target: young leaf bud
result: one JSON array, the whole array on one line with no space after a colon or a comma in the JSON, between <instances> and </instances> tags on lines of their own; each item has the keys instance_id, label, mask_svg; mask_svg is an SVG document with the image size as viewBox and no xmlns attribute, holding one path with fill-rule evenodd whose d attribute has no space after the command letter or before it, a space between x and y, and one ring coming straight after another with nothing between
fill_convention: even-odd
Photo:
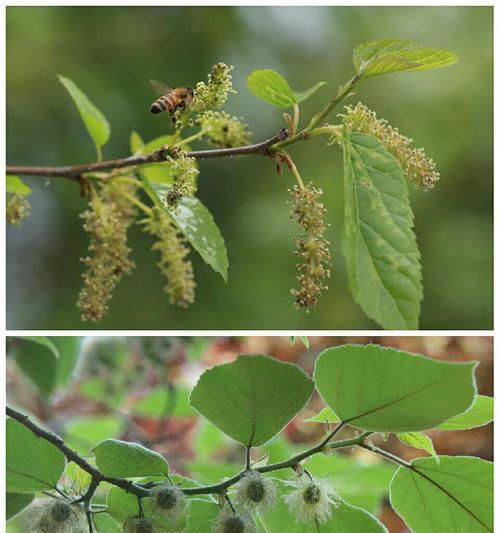
<instances>
[{"instance_id":1,"label":"young leaf bud","mask_svg":"<svg viewBox=\"0 0 500 533\"><path fill-rule=\"evenodd\" d=\"M408 178L414 181L417 186L427 190L431 189L439 179L440 175L435 169L435 164L433 160L427 157L423 149L411 147L413 140L400 134L397 128L393 128L386 120L377 118L375 113L359 102L355 107L345 106L345 114L340 115L343 119L344 123L349 129L373 135L379 139L400 163L404 172Z\"/></svg>"},{"instance_id":2,"label":"young leaf bud","mask_svg":"<svg viewBox=\"0 0 500 533\"><path fill-rule=\"evenodd\" d=\"M213 533L257 533L257 530L252 518L247 514L237 514L232 511L229 506L225 506L223 510L219 514L215 521L212 529Z\"/></svg>"},{"instance_id":3,"label":"young leaf bud","mask_svg":"<svg viewBox=\"0 0 500 533\"><path fill-rule=\"evenodd\" d=\"M154 208L151 213L144 221L146 231L158 239L151 248L160 252L161 258L158 264L161 271L167 279L165 290L169 297L170 303L185 307L194 302L195 294L195 286L193 268L191 262L186 258L189 252L184 240L171 220L168 214L158 208Z\"/></svg>"},{"instance_id":4,"label":"young leaf bud","mask_svg":"<svg viewBox=\"0 0 500 533\"><path fill-rule=\"evenodd\" d=\"M144 517L129 517L124 524L123 529L123 533L154 533L155 529L151 521Z\"/></svg>"},{"instance_id":5,"label":"young leaf bud","mask_svg":"<svg viewBox=\"0 0 500 533\"><path fill-rule=\"evenodd\" d=\"M289 511L295 515L297 522L305 523L312 522L316 520L320 523L325 523L331 518L332 510L339 506L339 498L335 490L329 484L326 480L313 480L303 477L298 480L288 481L288 484L292 486L294 490L286 496L284 501L288 506Z\"/></svg>"},{"instance_id":6,"label":"young leaf bud","mask_svg":"<svg viewBox=\"0 0 500 533\"><path fill-rule=\"evenodd\" d=\"M30 213L30 205L28 201L25 196L17 194L11 194L7 194L6 211L6 218L8 223L12 225L21 225L25 219L29 217Z\"/></svg>"},{"instance_id":7,"label":"young leaf bud","mask_svg":"<svg viewBox=\"0 0 500 533\"><path fill-rule=\"evenodd\" d=\"M258 506L269 506L273 505L276 499L276 489L271 479L263 476L259 472L253 471L249 471L243 476L238 485L237 498L241 506L250 510Z\"/></svg>"},{"instance_id":8,"label":"young leaf bud","mask_svg":"<svg viewBox=\"0 0 500 533\"><path fill-rule=\"evenodd\" d=\"M179 487L170 485L165 483L165 484L155 487L153 494L153 502L155 510L160 513L163 514L171 520L177 519L185 509L187 505L187 498Z\"/></svg>"},{"instance_id":9,"label":"young leaf bud","mask_svg":"<svg viewBox=\"0 0 500 533\"><path fill-rule=\"evenodd\" d=\"M291 215L303 231L302 235L296 241L296 248L295 253L302 261L297 265L299 273L297 279L299 287L291 291L295 299L296 308L302 308L307 311L318 306L322 291L328 288L324 283L325 279L330 277L331 258L329 248L329 243L323 236L326 227L323 220L326 210L323 204L318 200L324 192L320 189L313 187L312 182L303 187L295 186L291 192L293 199Z\"/></svg>"}]
</instances>

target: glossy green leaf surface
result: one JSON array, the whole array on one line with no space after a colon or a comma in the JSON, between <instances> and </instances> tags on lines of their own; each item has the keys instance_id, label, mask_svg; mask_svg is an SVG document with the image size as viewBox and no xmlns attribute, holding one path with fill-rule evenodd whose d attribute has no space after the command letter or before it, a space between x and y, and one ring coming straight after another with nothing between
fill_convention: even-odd
<instances>
[{"instance_id":1,"label":"glossy green leaf surface","mask_svg":"<svg viewBox=\"0 0 500 533\"><path fill-rule=\"evenodd\" d=\"M63 453L50 443L35 436L30 430L14 419L8 418L6 422L6 469L7 473L6 488L8 492L25 493L33 493L38 491L49 490L56 486L65 468L66 461Z\"/></svg>"},{"instance_id":2,"label":"glossy green leaf surface","mask_svg":"<svg viewBox=\"0 0 500 533\"><path fill-rule=\"evenodd\" d=\"M343 248L347 262L349 282L354 298L368 316L385 329L418 329L422 293L420 255L413 230L413 215L409 202L408 188L400 165L377 138L366 134L346 131L344 141L344 166L345 206Z\"/></svg>"},{"instance_id":3,"label":"glossy green leaf surface","mask_svg":"<svg viewBox=\"0 0 500 533\"><path fill-rule=\"evenodd\" d=\"M220 231L214 220L212 215L208 209L194 196L187 196L182 198L175 209L168 207L166 203L163 199L168 190L168 187L153 183L151 187L159 200L161 205L167 210L178 227L193 247L213 270L221 275L223 279L227 282L229 265L225 243Z\"/></svg>"},{"instance_id":4,"label":"glossy green leaf surface","mask_svg":"<svg viewBox=\"0 0 500 533\"><path fill-rule=\"evenodd\" d=\"M451 65L458 61L458 56L453 52L444 48L425 47L411 41L395 39L382 39L362 43L354 49L353 62L359 74L365 78L393 72L411 72L435 69Z\"/></svg>"},{"instance_id":5,"label":"glossy green leaf surface","mask_svg":"<svg viewBox=\"0 0 500 533\"><path fill-rule=\"evenodd\" d=\"M117 477L164 476L168 474L169 470L168 463L160 454L149 449L139 444L112 439L106 439L95 446L92 450L95 456L97 466L106 476Z\"/></svg>"},{"instance_id":6,"label":"glossy green leaf surface","mask_svg":"<svg viewBox=\"0 0 500 533\"><path fill-rule=\"evenodd\" d=\"M493 463L474 457L457 457L441 456L439 465L433 458L421 458L413 460L411 469L400 467L392 480L390 489L392 506L405 521L413 533L470 533L493 532Z\"/></svg>"},{"instance_id":7,"label":"glossy green leaf surface","mask_svg":"<svg viewBox=\"0 0 500 533\"><path fill-rule=\"evenodd\" d=\"M265 356L257 355L242 355L234 362L216 366L204 372L192 392L190 402L197 411L230 437L244 445L253 447L262 445L283 429L309 400L314 388L313 382L300 367Z\"/></svg>"},{"instance_id":8,"label":"glossy green leaf surface","mask_svg":"<svg viewBox=\"0 0 500 533\"><path fill-rule=\"evenodd\" d=\"M99 153L101 147L106 144L109 139L111 130L108 121L100 110L96 107L73 81L66 77L59 75L58 78L70 95L81 117L83 122Z\"/></svg>"},{"instance_id":9,"label":"glossy green leaf surface","mask_svg":"<svg viewBox=\"0 0 500 533\"><path fill-rule=\"evenodd\" d=\"M364 430L386 432L412 432L432 428L449 418L468 409L474 401L476 390L473 372L477 363L457 363L438 361L426 357L375 345L345 345L323 351L317 359L314 374L317 389L325 402L344 422Z\"/></svg>"},{"instance_id":10,"label":"glossy green leaf surface","mask_svg":"<svg viewBox=\"0 0 500 533\"><path fill-rule=\"evenodd\" d=\"M249 76L247 80L248 87L254 95L270 104L280 108L286 108L291 107L298 102L296 96L290 87L286 79L282 77L279 73L269 69L254 70Z\"/></svg>"}]
</instances>

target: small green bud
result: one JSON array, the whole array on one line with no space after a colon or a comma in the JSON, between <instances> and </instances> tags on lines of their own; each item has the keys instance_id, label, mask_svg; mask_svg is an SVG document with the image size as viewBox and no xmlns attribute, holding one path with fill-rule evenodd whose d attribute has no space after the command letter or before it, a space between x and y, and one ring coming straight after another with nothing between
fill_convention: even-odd
<instances>
[{"instance_id":1,"label":"small green bud","mask_svg":"<svg viewBox=\"0 0 500 533\"><path fill-rule=\"evenodd\" d=\"M176 520L185 509L187 505L187 499L180 487L165 483L159 486L155 487L153 495L153 503L156 511L165 515L171 520Z\"/></svg>"},{"instance_id":2,"label":"small green bud","mask_svg":"<svg viewBox=\"0 0 500 533\"><path fill-rule=\"evenodd\" d=\"M63 502L56 501L51 509L51 517L57 522L65 522L71 518L73 511L70 504Z\"/></svg>"},{"instance_id":3,"label":"small green bud","mask_svg":"<svg viewBox=\"0 0 500 533\"><path fill-rule=\"evenodd\" d=\"M227 505L219 514L212 528L213 533L257 533L256 527L250 515L246 514L235 514Z\"/></svg>"},{"instance_id":4,"label":"small green bud","mask_svg":"<svg viewBox=\"0 0 500 533\"><path fill-rule=\"evenodd\" d=\"M6 218L8 223L12 225L20 225L29 217L30 213L30 205L27 199L23 195L7 193L6 212Z\"/></svg>"}]
</instances>

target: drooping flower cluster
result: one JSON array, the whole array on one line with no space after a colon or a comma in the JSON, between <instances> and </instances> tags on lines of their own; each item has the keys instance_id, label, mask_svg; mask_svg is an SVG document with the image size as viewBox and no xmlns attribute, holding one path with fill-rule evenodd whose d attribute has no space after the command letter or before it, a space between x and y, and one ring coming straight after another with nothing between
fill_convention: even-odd
<instances>
[{"instance_id":1,"label":"drooping flower cluster","mask_svg":"<svg viewBox=\"0 0 500 533\"><path fill-rule=\"evenodd\" d=\"M195 286L193 268L191 262L186 258L189 253L189 249L186 245L184 240L167 213L157 208L153 208L151 215L144 220L145 231L157 237L157 241L153 244L152 250L160 252L161 257L158 266L168 281L164 291L168 294L170 303L185 307L194 302L195 296Z\"/></svg>"},{"instance_id":2,"label":"drooping flower cluster","mask_svg":"<svg viewBox=\"0 0 500 533\"><path fill-rule=\"evenodd\" d=\"M72 505L66 502L59 500L54 500L36 509L32 529L33 533L83 533L88 531L88 527L86 517L82 509L79 505Z\"/></svg>"},{"instance_id":3,"label":"drooping flower cluster","mask_svg":"<svg viewBox=\"0 0 500 533\"><path fill-rule=\"evenodd\" d=\"M155 529L153 523L148 519L144 517L129 517L125 522L123 528L123 533L154 533Z\"/></svg>"},{"instance_id":4,"label":"drooping flower cluster","mask_svg":"<svg viewBox=\"0 0 500 533\"><path fill-rule=\"evenodd\" d=\"M192 195L196 192L197 188L196 180L199 172L195 158L188 157L184 151L178 151L175 157L167 159L171 163L170 172L173 179L173 185L166 195L166 201L170 207L177 207L178 203L182 197Z\"/></svg>"},{"instance_id":5,"label":"drooping flower cluster","mask_svg":"<svg viewBox=\"0 0 500 533\"><path fill-rule=\"evenodd\" d=\"M89 203L89 207L81 216L84 221L84 230L90 235L89 255L81 259L87 268L83 275L84 285L80 292L77 304L82 313L82 320L100 321L108 310L108 302L116 285L124 275L130 273L135 266L129 257L131 250L127 244L127 235L128 229L133 220L135 209L128 201L111 189L111 185L105 185L99 194L95 194Z\"/></svg>"},{"instance_id":6,"label":"drooping flower cluster","mask_svg":"<svg viewBox=\"0 0 500 533\"><path fill-rule=\"evenodd\" d=\"M299 273L297 279L299 287L291 291L294 297L296 307L309 310L318 306L322 291L328 288L323 281L330 277L331 256L329 249L329 242L325 239L324 234L326 227L323 219L327 209L319 200L323 193L321 189L314 187L311 182L304 187L295 186L291 192L293 198L291 214L302 230L302 234L296 241L295 253L302 261L297 265Z\"/></svg>"},{"instance_id":7,"label":"drooping flower cluster","mask_svg":"<svg viewBox=\"0 0 500 533\"><path fill-rule=\"evenodd\" d=\"M339 506L340 501L336 492L326 480L305 478L303 476L297 480L288 481L288 484L292 486L294 490L285 497L285 502L288 506L289 511L295 515L297 522L303 523L314 522L325 523L331 518L333 509Z\"/></svg>"},{"instance_id":8,"label":"drooping flower cluster","mask_svg":"<svg viewBox=\"0 0 500 533\"><path fill-rule=\"evenodd\" d=\"M386 119L377 119L376 113L359 102L355 107L345 106L345 114L341 115L346 126L350 129L372 135L378 138L396 158L400 163L404 172L408 178L414 181L417 186L427 190L431 189L439 179L440 175L435 169L435 163L432 159L427 157L423 148L411 148L413 140L400 134L397 128L393 128Z\"/></svg>"},{"instance_id":9,"label":"drooping flower cluster","mask_svg":"<svg viewBox=\"0 0 500 533\"><path fill-rule=\"evenodd\" d=\"M209 74L207 83L203 82L198 82L195 89L194 99L192 105L193 110L199 113L203 113L207 111L220 109L225 103L230 93L236 93L233 88L231 72L234 68L221 62L213 66Z\"/></svg>"},{"instance_id":10,"label":"drooping flower cluster","mask_svg":"<svg viewBox=\"0 0 500 533\"><path fill-rule=\"evenodd\" d=\"M250 141L250 132L248 126L242 119L232 116L225 112L220 112L208 111L199 116L199 123L209 143L217 147L226 148L244 145Z\"/></svg>"},{"instance_id":11,"label":"drooping flower cluster","mask_svg":"<svg viewBox=\"0 0 500 533\"><path fill-rule=\"evenodd\" d=\"M12 194L7 194L6 207L6 218L8 223L14 225L20 225L29 217L30 213L30 205L28 201L24 195L16 194Z\"/></svg>"}]
</instances>

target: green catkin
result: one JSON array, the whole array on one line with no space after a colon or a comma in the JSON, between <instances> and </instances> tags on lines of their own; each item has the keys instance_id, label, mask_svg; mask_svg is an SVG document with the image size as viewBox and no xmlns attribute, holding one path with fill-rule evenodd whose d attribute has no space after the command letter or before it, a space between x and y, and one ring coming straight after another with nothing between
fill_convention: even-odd
<instances>
[{"instance_id":1,"label":"green catkin","mask_svg":"<svg viewBox=\"0 0 500 533\"><path fill-rule=\"evenodd\" d=\"M6 203L6 219L8 224L15 225L20 225L29 217L30 213L30 205L28 201L25 196L18 194L14 194L8 193Z\"/></svg>"},{"instance_id":2,"label":"green catkin","mask_svg":"<svg viewBox=\"0 0 500 533\"><path fill-rule=\"evenodd\" d=\"M187 499L180 487L171 485L165 483L165 484L155 487L153 494L153 505L156 512L165 516L169 521L173 521L177 520L187 507Z\"/></svg>"},{"instance_id":3,"label":"green catkin","mask_svg":"<svg viewBox=\"0 0 500 533\"><path fill-rule=\"evenodd\" d=\"M167 192L166 197L167 204L171 207L177 207L179 201L185 196L194 195L197 189L196 180L199 172L195 158L187 157L186 152L179 151L175 158L167 158L171 164L170 169L170 174L173 180L173 187Z\"/></svg>"},{"instance_id":4,"label":"green catkin","mask_svg":"<svg viewBox=\"0 0 500 533\"><path fill-rule=\"evenodd\" d=\"M413 140L400 134L397 128L392 127L387 120L377 119L376 113L359 102L355 107L345 106L345 114L340 115L343 119L344 123L349 129L373 135L379 139L400 163L404 172L417 186L426 190L432 189L441 176L435 169L435 163L432 159L427 157L423 148L411 148Z\"/></svg>"},{"instance_id":5,"label":"green catkin","mask_svg":"<svg viewBox=\"0 0 500 533\"><path fill-rule=\"evenodd\" d=\"M189 248L168 215L158 208L153 208L151 215L145 219L145 231L155 236L157 240L151 248L155 251L159 251L161 257L158 263L160 270L167 279L165 290L171 304L186 307L195 301L195 287L193 267L190 261L186 258L189 253Z\"/></svg>"},{"instance_id":6,"label":"green catkin","mask_svg":"<svg viewBox=\"0 0 500 533\"><path fill-rule=\"evenodd\" d=\"M207 111L200 116L198 120L200 126L208 143L220 148L229 148L244 145L249 142L251 137L248 125L242 119L232 116L225 112Z\"/></svg>"},{"instance_id":7,"label":"green catkin","mask_svg":"<svg viewBox=\"0 0 500 533\"><path fill-rule=\"evenodd\" d=\"M227 506L222 509L213 525L212 529L213 533L256 533L257 531L254 523L249 514L236 514Z\"/></svg>"},{"instance_id":8,"label":"green catkin","mask_svg":"<svg viewBox=\"0 0 500 533\"><path fill-rule=\"evenodd\" d=\"M214 111L220 109L225 103L230 93L236 93L233 88L231 72L234 68L221 62L213 66L209 74L207 83L200 82L196 85L193 103L191 107L196 113L203 113L207 111Z\"/></svg>"},{"instance_id":9,"label":"green catkin","mask_svg":"<svg viewBox=\"0 0 500 533\"><path fill-rule=\"evenodd\" d=\"M255 471L249 471L242 477L238 484L237 497L238 503L244 508L250 510L257 507L264 507L273 505L276 499L276 489L272 480Z\"/></svg>"},{"instance_id":10,"label":"green catkin","mask_svg":"<svg viewBox=\"0 0 500 533\"><path fill-rule=\"evenodd\" d=\"M324 280L330 277L331 256L329 249L329 242L325 239L324 234L326 227L323 219L327 209L319 200L323 193L321 189L314 187L311 182L304 187L295 186L290 192L293 197L291 215L302 230L302 234L296 241L296 249L294 253L302 260L297 266L299 273L297 277L299 287L290 291L294 297L296 307L307 311L318 306L320 301L321 292L329 288L324 284Z\"/></svg>"},{"instance_id":11,"label":"green catkin","mask_svg":"<svg viewBox=\"0 0 500 533\"><path fill-rule=\"evenodd\" d=\"M124 275L130 273L135 265L129 258L131 250L127 244L127 233L135 213L134 207L108 185L103 187L99 195L95 195L91 200L88 208L81 216L84 221L84 229L90 236L89 255L81 259L87 268L83 275L84 285L80 292L77 304L82 313L82 320L100 321L108 311L108 302L112 296L113 290Z\"/></svg>"},{"instance_id":12,"label":"green catkin","mask_svg":"<svg viewBox=\"0 0 500 533\"><path fill-rule=\"evenodd\" d=\"M36 533L84 533L88 528L86 518L81 506L72 504L59 500L55 500L44 504L39 509L35 511L35 515L29 520L30 524L29 532Z\"/></svg>"}]
</instances>

